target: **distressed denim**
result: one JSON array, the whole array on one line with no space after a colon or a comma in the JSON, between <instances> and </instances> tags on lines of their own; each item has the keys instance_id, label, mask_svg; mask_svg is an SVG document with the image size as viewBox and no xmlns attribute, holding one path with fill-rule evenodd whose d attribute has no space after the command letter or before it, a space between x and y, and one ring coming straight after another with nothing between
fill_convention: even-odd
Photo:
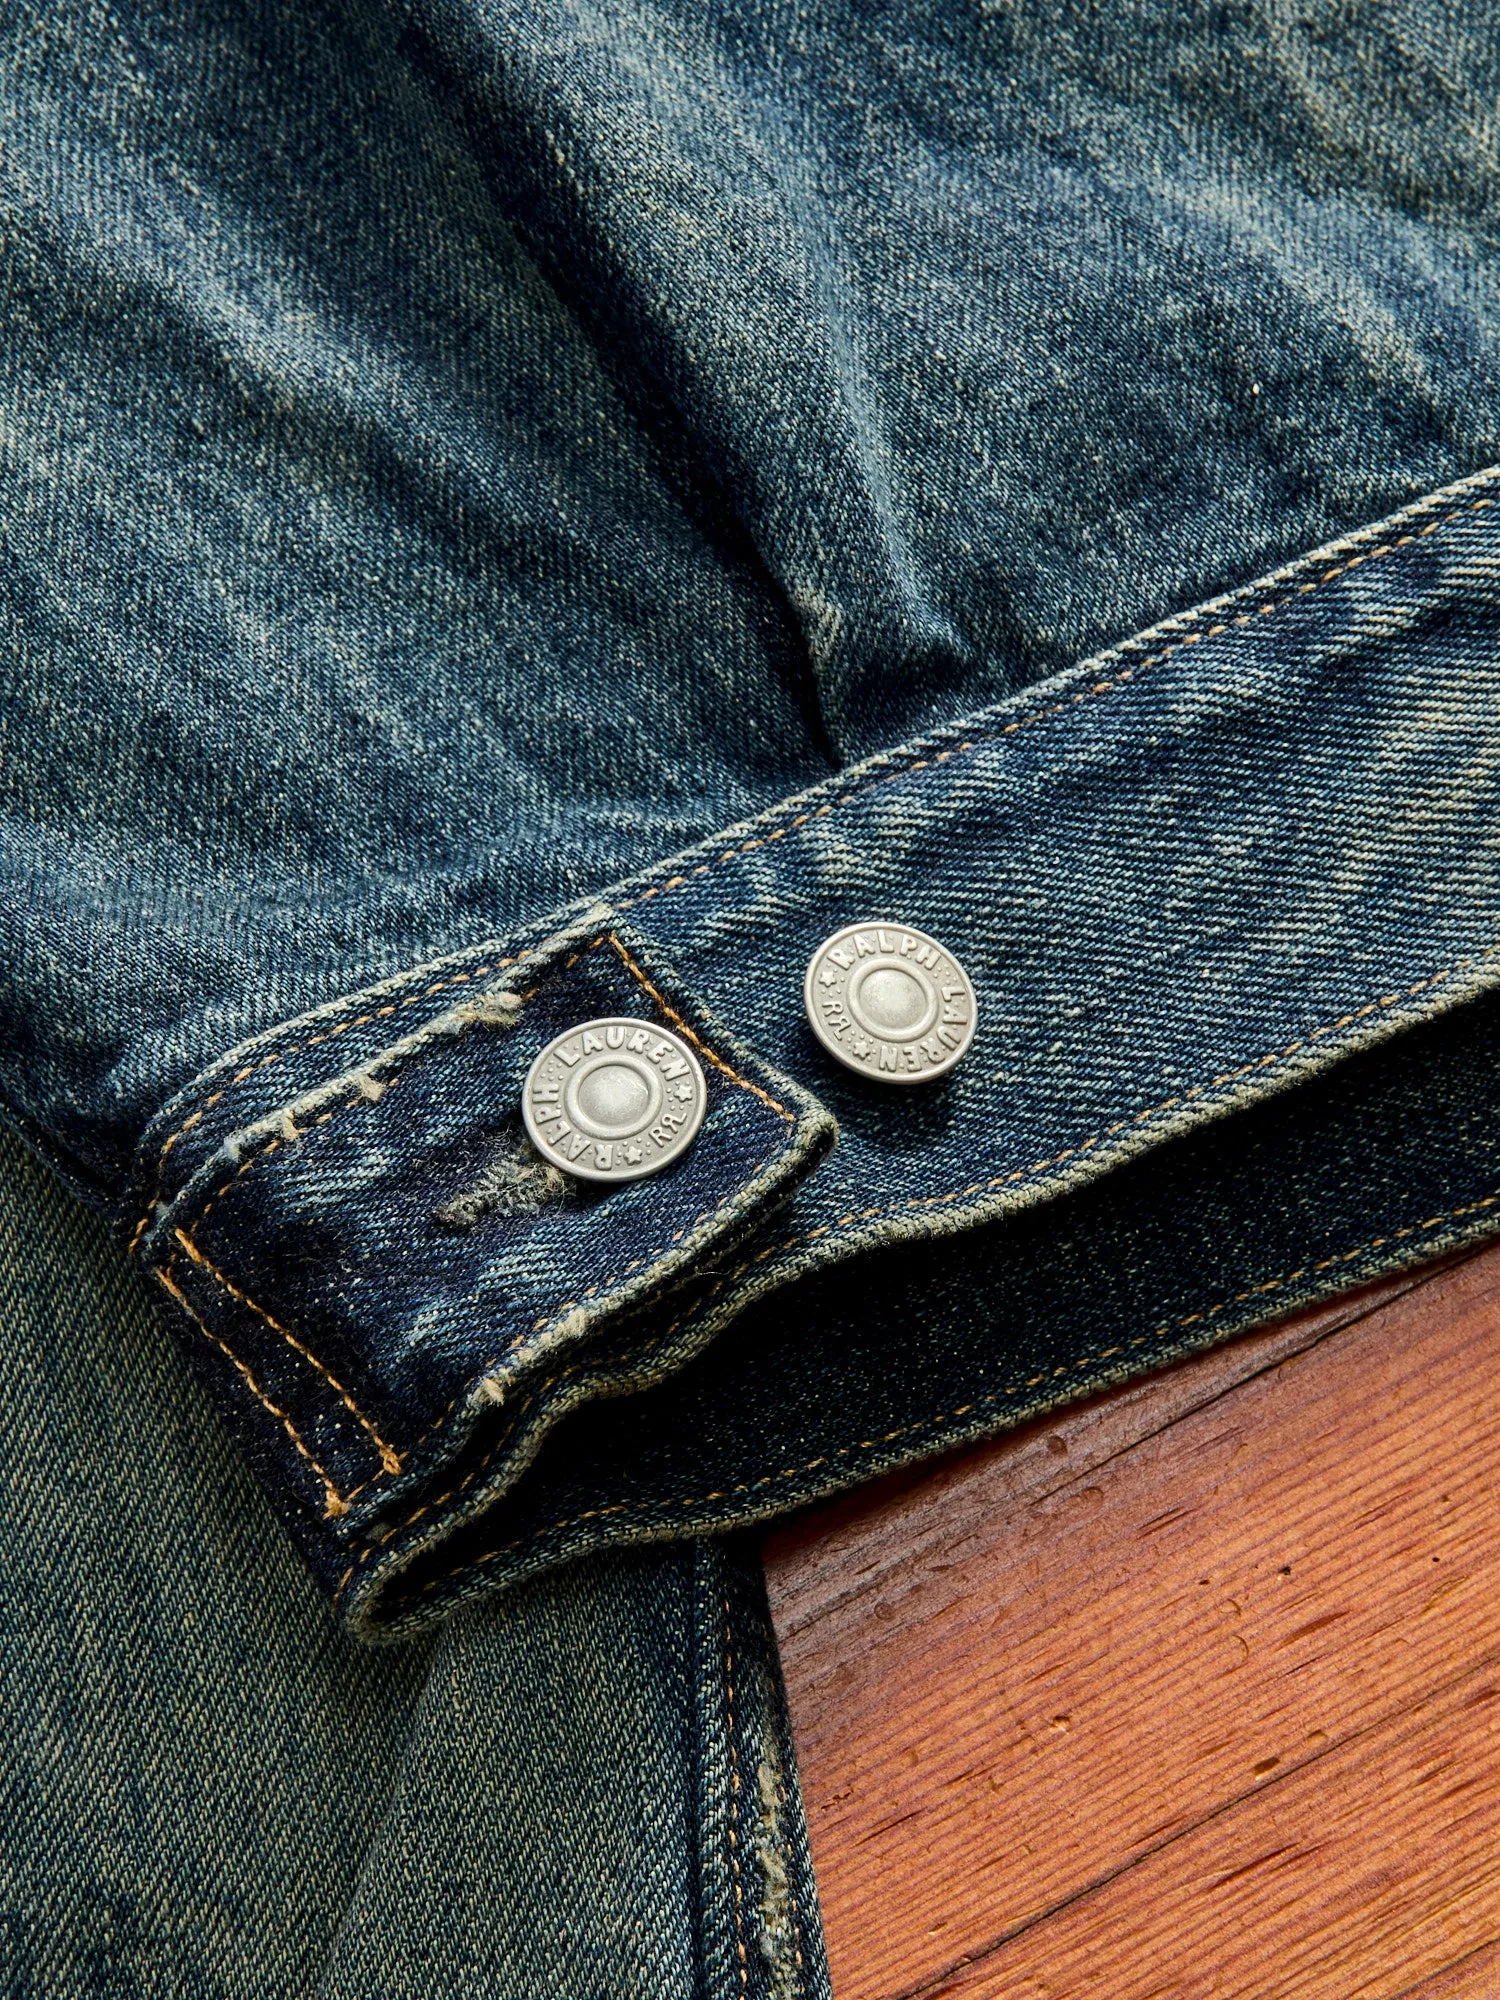
<instances>
[{"instance_id":1,"label":"distressed denim","mask_svg":"<svg viewBox=\"0 0 1500 2000\"><path fill-rule=\"evenodd\" d=\"M874 760L565 912L327 1007L240 1047L168 1105L148 1134L131 1206L137 1253L182 1319L312 1565L362 1630L405 1630L456 1600L584 1546L764 1515L890 1461L865 1440L890 1437L901 1457L1031 1411L1068 1381L1107 1379L1185 1326L1224 1331L1240 1291L1284 1305L1487 1225L1499 1174L1431 1112L1385 1109L1388 1093L1429 1103L1454 1038L1473 1056L1500 961L1500 825L1482 797L1500 740L1500 528L1490 475L947 731ZM677 1168L600 1193L541 1166L519 1132L520 1085L534 1053L571 1024L601 1015L673 1023L698 1046L711 1092L705 1128ZM842 918L885 901L922 912L975 978L981 1014L971 1059L921 1099L850 1077L812 1043L796 972ZM1014 1321L1084 1213L1113 1219L1144 1181L1155 1201L1101 1265L1107 1283L1146 1260L1156 1289L1139 1320L1105 1303ZM1268 1134L1257 1197L1215 1233L1203 1206L1227 1207L1252 1134ZM934 1242L982 1232L961 1260L965 1305L932 1280ZM669 1478L639 1482L639 1451L663 1430L680 1439ZM1161 1235L1214 1241L1186 1282L1183 1251L1143 1255ZM887 1349L851 1389L847 1365L874 1321ZM1428 1184L1408 1157L1414 1118L1443 1162ZM1043 1330L1075 1349L1038 1376L1027 1358ZM918 1355L942 1350L941 1395L917 1387ZM1029 1275L996 1285L988 1269L1001 1241ZM766 1324L796 1327L795 1352L769 1362ZM902 929L875 921L867 943L900 959ZM1273 1220L1295 1198L1298 1230L1283 1243ZM686 1369L699 1407L682 1422Z\"/></svg>"},{"instance_id":2,"label":"distressed denim","mask_svg":"<svg viewBox=\"0 0 1500 2000\"><path fill-rule=\"evenodd\" d=\"M711 1541L600 1555L453 1619L436 1638L374 1651L339 1633L170 1346L102 1224L62 1196L7 1138L0 1144L0 1415L8 1447L0 1595L0 1990L9 1995L170 1996L170 2000L472 2000L475 1994L630 2000L813 1996L827 1990L790 1743L753 1550Z\"/></svg>"},{"instance_id":3,"label":"distressed denim","mask_svg":"<svg viewBox=\"0 0 1500 2000\"><path fill-rule=\"evenodd\" d=\"M557 1650L664 1590L682 1647L715 1538L1496 1228L1500 1207L1495 1039L1500 979L1500 182L1487 144L1500 41L1491 13L1430 4L1094 8L1041 0L763 6L480 0L81 6L0 11L4 702L0 706L0 1104L13 1129L104 1217L346 1630L425 1646L447 1614ZM697 1047L710 1102L696 1143L662 1175L600 1190L549 1170L524 1140L519 1084L550 1038L597 1014L671 1026ZM918 925L959 956L979 996L974 1046L943 1081L900 1091L849 1074L816 1042L802 1010L808 954L848 923L897 961ZM518 1760L567 1720L507 1707ZM682 1819L659 1821L661 1852L685 1868Z\"/></svg>"}]
</instances>

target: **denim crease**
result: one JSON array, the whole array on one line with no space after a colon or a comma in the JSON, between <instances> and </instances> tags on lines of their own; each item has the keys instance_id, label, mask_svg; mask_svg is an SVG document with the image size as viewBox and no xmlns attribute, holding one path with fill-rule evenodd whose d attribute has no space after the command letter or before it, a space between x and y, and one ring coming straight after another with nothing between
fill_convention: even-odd
<instances>
[{"instance_id":1,"label":"denim crease","mask_svg":"<svg viewBox=\"0 0 1500 2000\"><path fill-rule=\"evenodd\" d=\"M1231 1324L1428 1244L1490 1228L1489 1177L1472 1132L1423 1118L1424 1155L1368 1107L1445 1101L1461 1045L1485 1074L1494 946L1495 514L1494 174L1471 140L1497 71L1492 35L1416 5L1287 26L1269 9L1102 21L1070 6L758 9L356 3L317 8L13 9L4 19L6 701L0 709L0 1093L13 1126L115 1220L283 1521L361 1632L403 1630L574 1542L723 1527L858 1475L881 1440L934 1449L945 1410L1010 1422L1044 1397L986 1400L1062 1327L1015 1328L990 1274L1010 1258L1029 1297L1077 1242L1177 1246L1089 1351L1085 1373L1173 1351L1174 1329ZM541 1028L602 1008L685 1025L707 1063L709 1119L678 1170L600 1199L545 1174L520 1139L515 1094ZM931 928L972 970L982 1025L970 1058L940 1088L881 1098L820 1055L797 1011L801 966L822 934L858 919ZM745 1355L779 1345L778 1312L802 1334L785 1396L745 1390ZM654 1494L637 1477L692 1394L698 1429ZM960 1287L883 1282L945 1233ZM1231 1201L1234 1146L1255 1131L1266 1177ZM1328 1079L1351 1064L1370 1082L1358 1107ZM872 1326L889 1353L845 1378Z\"/></svg>"},{"instance_id":2,"label":"denim crease","mask_svg":"<svg viewBox=\"0 0 1500 2000\"><path fill-rule=\"evenodd\" d=\"M307 1017L229 1055L163 1111L147 1136L132 1202L134 1248L183 1319L221 1402L276 1468L271 1490L321 1576L376 1630L385 1573L428 1549L435 1515L461 1518L507 1499L560 1421L591 1398L652 1389L768 1292L875 1249L1005 1222L1474 999L1497 984L1500 908L1493 798L1498 749L1495 474L1487 473L946 731L881 757L578 906ZM520 1082L536 1051L573 1021L632 1012L686 1032L705 1058L711 1101L702 1134L677 1169L601 1195L539 1181L517 1125ZM892 915L918 901L975 980L981 1019L970 1061L919 1103L845 1076L811 1038L792 970L847 911L884 904ZM588 1511L606 1535L619 1510L606 1487ZM461 1228L449 1219L476 1185L491 1191Z\"/></svg>"},{"instance_id":3,"label":"denim crease","mask_svg":"<svg viewBox=\"0 0 1500 2000\"><path fill-rule=\"evenodd\" d=\"M754 1549L732 1540L602 1556L450 1621L436 1640L375 1652L348 1641L273 1524L101 1222L63 1195L7 1137L0 1144L0 1394L9 1454L0 1599L0 1694L8 1753L0 1767L0 1991L19 1996L172 1995L174 2000L437 2000L483 1992L591 2000L825 2000L827 1981L782 1693Z\"/></svg>"},{"instance_id":4,"label":"denim crease","mask_svg":"<svg viewBox=\"0 0 1500 2000\"><path fill-rule=\"evenodd\" d=\"M1496 20L1427 1L1099 8L1074 0L627 0L14 1L0 17L0 1113L55 1178L0 1147L0 1400L8 1446L0 1969L15 1992L827 2000L827 1971L753 1525L1500 1228L1500 176L1488 138L1500 67ZM601 1189L560 1174L525 1139L519 1092L539 1049L594 1015L686 1037L707 1085L698 1138L659 1176ZM897 1091L843 1069L809 1030L801 984L813 948L852 923L899 959L916 925L958 956L979 996L973 1047L941 1082Z\"/></svg>"}]
</instances>

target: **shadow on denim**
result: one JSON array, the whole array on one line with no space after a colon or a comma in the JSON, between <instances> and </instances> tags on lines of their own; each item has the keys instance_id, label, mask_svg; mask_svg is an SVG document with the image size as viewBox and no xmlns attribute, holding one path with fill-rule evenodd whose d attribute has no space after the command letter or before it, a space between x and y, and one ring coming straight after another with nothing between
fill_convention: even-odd
<instances>
[{"instance_id":1,"label":"shadow on denim","mask_svg":"<svg viewBox=\"0 0 1500 2000\"><path fill-rule=\"evenodd\" d=\"M4 697L0 709L0 1096L8 1122L118 1224L277 1510L359 1629L387 1634L585 1545L716 1529L862 1475L883 1440L916 1454L1121 1367L1492 1222L1482 1050L1500 958L1500 579L1496 165L1485 143L1500 46L1493 18L1436 6L1105 10L1050 0L749 7L500 0L65 4L0 21ZM542 1029L604 1006L690 1031L710 1076L710 1116L680 1168L600 1201L558 1188L519 1144L515 1088ZM927 927L966 964L980 998L972 1053L933 1093L880 1098L816 1047L798 1007L802 965L829 931L870 920ZM1046 1292L1081 1240L1106 1277Z\"/></svg>"},{"instance_id":2,"label":"shadow on denim","mask_svg":"<svg viewBox=\"0 0 1500 2000\"><path fill-rule=\"evenodd\" d=\"M604 1557L450 1622L438 1640L372 1652L341 1632L207 1412L101 1225L59 1192L9 1140L0 1140L0 1424L7 1464L0 1626L5 1754L0 1770L0 1988L69 2000L450 2000L478 1992L527 2000L816 2000L826 1986L795 1773L754 1553L711 1543Z\"/></svg>"}]
</instances>

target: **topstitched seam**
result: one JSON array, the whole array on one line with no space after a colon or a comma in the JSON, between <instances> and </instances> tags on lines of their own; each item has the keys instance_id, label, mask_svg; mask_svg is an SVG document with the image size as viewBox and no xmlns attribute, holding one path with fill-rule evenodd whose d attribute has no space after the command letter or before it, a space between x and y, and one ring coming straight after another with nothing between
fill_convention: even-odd
<instances>
[{"instance_id":1,"label":"topstitched seam","mask_svg":"<svg viewBox=\"0 0 1500 2000\"><path fill-rule=\"evenodd\" d=\"M340 1023L300 1044L277 1048L239 1069L221 1088L202 1100L197 1109L167 1137L158 1156L155 1189L151 1204L137 1224L126 1253L133 1254L151 1220L159 1208L165 1159L176 1143L234 1088L261 1068L397 1012L398 1006L394 1002ZM470 983L534 955L524 950L498 959L464 973L452 974L400 1000L401 1007L413 1006L452 985Z\"/></svg>"},{"instance_id":2,"label":"topstitched seam","mask_svg":"<svg viewBox=\"0 0 1500 2000\"><path fill-rule=\"evenodd\" d=\"M304 1442L290 1416L268 1397L245 1362L206 1323L190 1304L174 1280L169 1267L156 1269L154 1276L211 1343L222 1352L238 1372L261 1405L282 1424L297 1451L322 1483L327 1497L324 1517L334 1517L347 1512L347 1496L341 1495L327 1471Z\"/></svg>"},{"instance_id":3,"label":"topstitched seam","mask_svg":"<svg viewBox=\"0 0 1500 2000\"><path fill-rule=\"evenodd\" d=\"M834 1458L852 1457L997 1404L1025 1389L1101 1362L1212 1318L1231 1307L1268 1294L1392 1244L1500 1204L1499 1190L1419 1222L1390 1231L1344 1251L1240 1292L1122 1344L1086 1354L1042 1374L980 1396L958 1407L896 1428L877 1438L861 1440L804 1462L725 1489L657 1502L657 1506L691 1508L721 1501L818 1470ZM634 1503L626 1501L582 1511L537 1528L522 1537L479 1555L467 1567L472 1570L583 1522L629 1511ZM380 1550L372 1546L344 1571L334 1595L341 1596L352 1575ZM442 1586L464 1572L454 1571L430 1579L398 1604Z\"/></svg>"},{"instance_id":4,"label":"topstitched seam","mask_svg":"<svg viewBox=\"0 0 1500 2000\"><path fill-rule=\"evenodd\" d=\"M1163 661L1186 646L1221 635L1232 626L1244 626L1333 581L1363 563L1403 548L1460 518L1464 514L1489 508L1494 502L1481 498L1392 541L1357 554L1314 580L1291 589L1288 595L1259 605L1254 612L1242 612L1203 631L1182 630L1182 635L1105 679L1062 700L985 731L926 758L903 763L893 770L873 771L846 792L819 807L791 818L788 825L751 840L732 844L686 874L676 876L613 905L620 911L667 893L709 872L714 865L749 853L846 804L872 786L936 766L988 742L1013 734L1037 721L1047 720L1127 683L1139 671ZM1200 621L1212 614L1207 610L1187 614L1185 622Z\"/></svg>"},{"instance_id":5,"label":"topstitched seam","mask_svg":"<svg viewBox=\"0 0 1500 2000\"><path fill-rule=\"evenodd\" d=\"M259 1317L310 1363L333 1389L376 1446L384 1469L389 1473L400 1472L403 1462L402 1457L382 1436L348 1391L317 1355L286 1327L236 1285L206 1256L185 1231L178 1229L173 1234L185 1253L230 1295Z\"/></svg>"},{"instance_id":6,"label":"topstitched seam","mask_svg":"<svg viewBox=\"0 0 1500 2000\"><path fill-rule=\"evenodd\" d=\"M742 1088L763 1101L792 1127L796 1124L792 1113L711 1051L658 991L612 933L606 931L573 954L560 970L569 970L587 955L607 943L613 946L629 972L648 994L720 1071ZM255 1165L279 1149L284 1140L275 1137L238 1167L235 1173L210 1195L191 1226L199 1225L225 1193ZM331 1120L339 1112L355 1104L368 1104L371 1100L355 1088L351 1094L295 1133L298 1138ZM539 989L534 988L520 998L530 1000ZM370 1059L370 1067L379 1063L378 1055ZM426 1050L412 1050L410 1054L426 1054Z\"/></svg>"},{"instance_id":7,"label":"topstitched seam","mask_svg":"<svg viewBox=\"0 0 1500 2000\"><path fill-rule=\"evenodd\" d=\"M942 1194L911 1197L852 1213L799 1240L807 1241L857 1221L902 1208L939 1206L1001 1185L1009 1185L1052 1168L1096 1147L1100 1142L1257 1071L1284 1062L1315 1041L1406 1000L1500 953L1498 942L1417 981L1397 993L1385 995L1310 1031L1288 1044L1212 1078L1208 1083L1192 1086L1124 1119L1115 1121L1089 1137L1041 1161Z\"/></svg>"},{"instance_id":8,"label":"topstitched seam","mask_svg":"<svg viewBox=\"0 0 1500 2000\"><path fill-rule=\"evenodd\" d=\"M1205 638L1220 636L1232 626L1244 626L1333 581L1362 564L1402 549L1471 513L1486 510L1495 503L1481 497L1404 534L1355 555L1311 581L1290 588L1287 594L1200 631L1186 629L1212 615L1209 609L1184 615L1179 637L1114 674L1073 695L923 758L872 772L834 800L792 817L786 824L746 842L733 843L687 873L670 878L614 905L620 911L669 893L708 873L715 864L752 852L845 805L875 785L936 766L1039 721L1047 720L1124 684L1138 672ZM394 1003L339 1024L293 1047L279 1047L241 1068L172 1132L158 1155L155 1199L134 1232L129 1249L133 1253L160 1203L162 1168L172 1146L233 1088L266 1065L397 1011ZM411 1006L451 985L470 981L534 955L529 949L464 973L454 974L401 999L400 1006Z\"/></svg>"},{"instance_id":9,"label":"topstitched seam","mask_svg":"<svg viewBox=\"0 0 1500 2000\"><path fill-rule=\"evenodd\" d=\"M1289 1060L1311 1041L1418 993L1475 960L1463 960L1411 986L1404 993L1386 996L1309 1033L1281 1049L1153 1106L1039 1162L941 1195L913 1197L852 1212L818 1228L771 1243L722 1276L700 1303L706 1306L730 1284L763 1261L894 1210L941 1205L992 1188L1039 1175L1096 1146L1103 1139L1256 1070ZM542 1380L518 1408L514 1422L465 1480L437 1498L425 1502L402 1521L375 1538L383 1542L466 1490L507 1443L532 1406L561 1380L576 1372L580 1363ZM460 1398L456 1396L442 1415L417 1442L422 1443L443 1427ZM697 1305L668 1326L660 1337L664 1342L691 1316ZM1498 943L1477 956L1493 956L1500 948Z\"/></svg>"},{"instance_id":10,"label":"topstitched seam","mask_svg":"<svg viewBox=\"0 0 1500 2000\"><path fill-rule=\"evenodd\" d=\"M727 1817L728 1843L731 1862L739 1989L741 2000L747 1994L749 1965L743 1918L743 1888L738 1836L738 1820L742 1782L735 1728L733 1679L734 1671L732 1612L727 1592L723 1599L725 1661L726 1731L731 1763L731 1792Z\"/></svg>"},{"instance_id":11,"label":"topstitched seam","mask_svg":"<svg viewBox=\"0 0 1500 2000\"><path fill-rule=\"evenodd\" d=\"M666 1253L670 1245L646 1253L533 1322L532 1326L515 1335L500 1351L478 1367L437 1418L407 1448L407 1458L444 1427L455 1408L472 1394L476 1383L481 1382L514 1351L537 1334L554 1329L586 1301L602 1299L636 1271ZM782 1149L780 1143L758 1162L747 1180L720 1201L703 1210L673 1236L672 1243L677 1243L700 1224L733 1204L751 1182L761 1174ZM554 1375L521 1405L522 1413L550 1382L561 1378ZM440 1501L426 1503L410 1518L414 1520Z\"/></svg>"},{"instance_id":12,"label":"topstitched seam","mask_svg":"<svg viewBox=\"0 0 1500 2000\"><path fill-rule=\"evenodd\" d=\"M239 1301L262 1318L318 1369L377 1444L386 1473L400 1471L405 1460L380 1435L344 1388L311 1349L228 1279L200 1250L188 1232L178 1229L173 1233L186 1252ZM791 1112L754 1083L743 1076L708 1047L652 983L612 931L602 933L570 956L559 970L567 972L585 956L607 943L614 948L630 974L658 1006L724 1075L769 1106L794 1130L796 1120ZM211 1194L192 1225L199 1226L222 1196L258 1162L280 1148L284 1141L275 1137L260 1151L241 1164L234 1175ZM479 1372L482 1376L534 1334L564 1316L580 1302L572 1301L534 1323L534 1327L522 1331ZM741 1197L745 1186L763 1171L779 1150L777 1146L757 1164L752 1174L716 1205L704 1210L679 1232L677 1240L712 1214L718 1213ZM407 1457L446 1422L464 1393L452 1399L439 1419L406 1448ZM346 1105L370 1101L357 1092L335 1105L302 1130L306 1132L326 1123ZM583 1296L591 1297L631 1276L641 1260L600 1281ZM348 1496L337 1496L341 1513ZM307 1453L293 1430L294 1442ZM537 989L533 989L522 998L530 1000ZM290 1430L290 1421L283 1416Z\"/></svg>"},{"instance_id":13,"label":"topstitched seam","mask_svg":"<svg viewBox=\"0 0 1500 2000\"><path fill-rule=\"evenodd\" d=\"M606 938L627 969L684 1036L714 1067L769 1106L791 1127L795 1125L794 1115L777 1100L726 1063L695 1031L679 1012L671 1006L629 954L615 933L609 932Z\"/></svg>"},{"instance_id":14,"label":"topstitched seam","mask_svg":"<svg viewBox=\"0 0 1500 2000\"><path fill-rule=\"evenodd\" d=\"M193 1221L192 1227L196 1228L228 1190L259 1162L270 1157L283 1143L282 1138L273 1138L259 1151L250 1155L237 1169L233 1175L212 1193ZM318 1126L327 1124L339 1112L353 1104L370 1103L370 1099L352 1085L350 1095L295 1132L295 1138L301 1138ZM561 970L569 970L585 956L597 949L607 940L603 933L566 960ZM367 1063L366 1068L378 1067L380 1060L378 1052ZM519 998L524 1002L533 998L538 988L533 988ZM406 1059L419 1054L426 1055L427 1049L408 1051ZM391 1069L391 1076L404 1066L404 1062Z\"/></svg>"}]
</instances>

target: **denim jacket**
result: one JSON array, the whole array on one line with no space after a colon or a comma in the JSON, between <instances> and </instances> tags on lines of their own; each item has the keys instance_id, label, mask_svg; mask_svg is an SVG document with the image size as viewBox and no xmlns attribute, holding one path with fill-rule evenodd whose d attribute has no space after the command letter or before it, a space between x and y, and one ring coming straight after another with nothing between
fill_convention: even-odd
<instances>
[{"instance_id":1,"label":"denim jacket","mask_svg":"<svg viewBox=\"0 0 1500 2000\"><path fill-rule=\"evenodd\" d=\"M1436 7L1106 9L1023 0L821 4L201 4L15 7L3 23L5 700L0 715L0 1097L13 1128L106 1216L308 1566L356 1634L410 1638L465 1602L622 1551L735 1530L1493 1229L1500 1209L1493 1042L1500 949L1500 179L1481 142L1500 56L1492 26ZM696 1049L708 1088L703 1130L669 1171L604 1190L550 1168L525 1137L520 1083L549 1039L598 1015L669 1026ZM909 1090L850 1074L810 1031L801 978L817 944L854 921L899 954L908 925L937 936L974 981L978 1030L962 1064Z\"/></svg>"}]
</instances>

